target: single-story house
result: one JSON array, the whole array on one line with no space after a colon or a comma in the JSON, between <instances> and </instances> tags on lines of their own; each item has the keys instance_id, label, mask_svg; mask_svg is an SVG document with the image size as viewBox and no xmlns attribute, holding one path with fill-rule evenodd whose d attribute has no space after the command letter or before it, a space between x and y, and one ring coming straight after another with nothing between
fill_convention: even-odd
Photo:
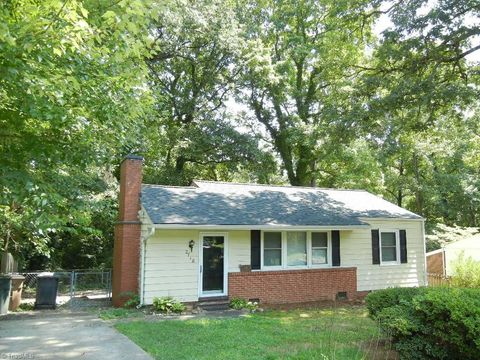
<instances>
[{"instance_id":1,"label":"single-story house","mask_svg":"<svg viewBox=\"0 0 480 360\"><path fill-rule=\"evenodd\" d=\"M426 253L427 267L427 273L448 276L452 275L454 263L462 253L465 258L470 257L474 260L480 261L480 234L479 234L454 242L447 244L442 248Z\"/></svg>"},{"instance_id":2,"label":"single-story house","mask_svg":"<svg viewBox=\"0 0 480 360\"><path fill-rule=\"evenodd\" d=\"M366 191L325 189L305 187L279 186L202 181L194 181L190 186L180 187L142 184L142 157L128 156L121 165L119 216L115 231L113 281L113 299L115 305L121 305L126 292L139 293L141 304L151 304L154 297L171 296L184 302L194 303L210 298L228 298L239 297L272 304L308 302L340 298L354 299L372 290L396 286L411 287L424 285L426 280L425 261L424 219L417 215Z\"/></svg>"}]
</instances>

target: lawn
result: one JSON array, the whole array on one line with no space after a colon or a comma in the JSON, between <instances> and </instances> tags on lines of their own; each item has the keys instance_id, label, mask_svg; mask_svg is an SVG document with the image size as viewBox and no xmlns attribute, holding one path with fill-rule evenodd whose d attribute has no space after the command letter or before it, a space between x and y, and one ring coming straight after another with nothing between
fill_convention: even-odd
<instances>
[{"instance_id":1,"label":"lawn","mask_svg":"<svg viewBox=\"0 0 480 360\"><path fill-rule=\"evenodd\" d=\"M375 323L367 317L367 313L364 307L355 306L341 308L280 311L268 311L237 318L156 321L137 321L121 322L116 325L117 330L124 334L157 359L290 359L383 359L392 358L392 354L379 332Z\"/></svg>"}]
</instances>

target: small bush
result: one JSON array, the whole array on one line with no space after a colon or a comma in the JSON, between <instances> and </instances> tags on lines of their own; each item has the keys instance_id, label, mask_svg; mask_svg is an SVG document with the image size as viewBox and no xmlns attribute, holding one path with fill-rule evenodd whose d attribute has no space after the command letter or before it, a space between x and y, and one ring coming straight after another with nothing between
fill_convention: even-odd
<instances>
[{"instance_id":1,"label":"small bush","mask_svg":"<svg viewBox=\"0 0 480 360\"><path fill-rule=\"evenodd\" d=\"M256 302L248 301L245 307L247 309L251 312L255 312L258 308L258 303Z\"/></svg>"},{"instance_id":2,"label":"small bush","mask_svg":"<svg viewBox=\"0 0 480 360\"><path fill-rule=\"evenodd\" d=\"M181 313L186 310L186 306L182 303L175 299L171 297L155 297L153 300L153 305L154 309L163 313Z\"/></svg>"},{"instance_id":3,"label":"small bush","mask_svg":"<svg viewBox=\"0 0 480 360\"><path fill-rule=\"evenodd\" d=\"M34 310L34 304L32 303L22 303L17 307L16 311L19 312L26 311L30 311Z\"/></svg>"},{"instance_id":4,"label":"small bush","mask_svg":"<svg viewBox=\"0 0 480 360\"><path fill-rule=\"evenodd\" d=\"M429 288L421 291L407 301L401 300L400 303L385 307L377 312L375 316L382 330L387 334L391 336L395 347L402 359L462 359L469 360L477 359L480 352L480 289L438 288Z\"/></svg>"},{"instance_id":5,"label":"small bush","mask_svg":"<svg viewBox=\"0 0 480 360\"><path fill-rule=\"evenodd\" d=\"M425 288L391 288L387 289L374 291L368 294L365 299L367 308L371 317L375 319L378 313L384 309L393 306L398 305L402 303L411 301L413 297L420 294L425 291Z\"/></svg>"},{"instance_id":6,"label":"small bush","mask_svg":"<svg viewBox=\"0 0 480 360\"><path fill-rule=\"evenodd\" d=\"M133 308L138 308L140 305L140 299L139 295L133 292L123 292L125 293L121 293L120 296L122 298L127 298L127 299L122 307L130 309Z\"/></svg>"},{"instance_id":7,"label":"small bush","mask_svg":"<svg viewBox=\"0 0 480 360\"><path fill-rule=\"evenodd\" d=\"M229 305L232 309L239 310L240 310L246 307L248 302L248 301L242 298L232 298Z\"/></svg>"},{"instance_id":8,"label":"small bush","mask_svg":"<svg viewBox=\"0 0 480 360\"><path fill-rule=\"evenodd\" d=\"M476 288L480 288L480 261L476 261L471 257L465 257L463 250L455 261L452 262L452 268L453 272L450 281L450 285L454 287Z\"/></svg>"},{"instance_id":9,"label":"small bush","mask_svg":"<svg viewBox=\"0 0 480 360\"><path fill-rule=\"evenodd\" d=\"M237 310L246 309L250 310L251 312L255 312L258 308L258 303L256 302L249 301L245 299L241 298L233 298L230 302L229 306L233 309Z\"/></svg>"}]
</instances>

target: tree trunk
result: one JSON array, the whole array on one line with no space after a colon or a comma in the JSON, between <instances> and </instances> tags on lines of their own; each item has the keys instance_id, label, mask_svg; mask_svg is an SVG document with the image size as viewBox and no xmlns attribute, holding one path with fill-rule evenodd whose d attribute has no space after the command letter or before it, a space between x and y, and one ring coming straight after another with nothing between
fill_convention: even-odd
<instances>
[{"instance_id":1,"label":"tree trunk","mask_svg":"<svg viewBox=\"0 0 480 360\"><path fill-rule=\"evenodd\" d=\"M424 202L423 193L420 186L421 181L419 169L418 158L416 154L414 154L413 157L413 164L415 179L416 185L415 189L416 211L419 215L423 216L424 214Z\"/></svg>"}]
</instances>

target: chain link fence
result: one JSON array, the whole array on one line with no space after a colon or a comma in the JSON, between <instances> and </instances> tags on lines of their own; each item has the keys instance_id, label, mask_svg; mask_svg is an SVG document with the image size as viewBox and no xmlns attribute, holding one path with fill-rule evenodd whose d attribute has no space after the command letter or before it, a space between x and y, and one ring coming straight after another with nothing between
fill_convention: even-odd
<instances>
[{"instance_id":1,"label":"chain link fence","mask_svg":"<svg viewBox=\"0 0 480 360\"><path fill-rule=\"evenodd\" d=\"M24 272L18 272L25 277L22 296L23 301L33 303L35 300L38 275L47 274L58 277L57 305L69 305L73 307L102 306L108 306L111 302L111 284L112 276L111 269L97 270L90 270L85 270L57 271L49 272L44 271Z\"/></svg>"}]
</instances>

